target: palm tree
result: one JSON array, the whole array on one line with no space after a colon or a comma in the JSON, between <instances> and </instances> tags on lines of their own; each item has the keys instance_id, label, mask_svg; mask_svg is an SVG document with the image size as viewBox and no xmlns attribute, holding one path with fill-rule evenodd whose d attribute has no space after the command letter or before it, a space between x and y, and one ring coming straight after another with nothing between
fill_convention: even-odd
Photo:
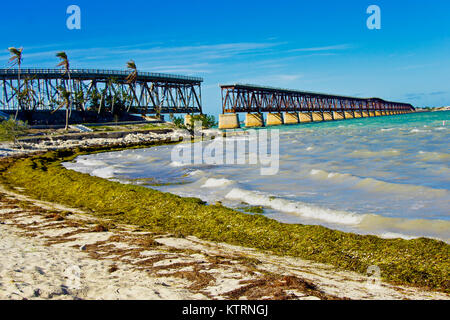
<instances>
[{"instance_id":1,"label":"palm tree","mask_svg":"<svg viewBox=\"0 0 450 320\"><path fill-rule=\"evenodd\" d=\"M126 79L126 81L130 86L132 90L133 95L138 105L139 105L139 102L135 94L134 90L135 84L137 80L138 73L136 65L134 61L135 60L131 60L127 62L127 68L128 68L130 72ZM131 99L130 105L128 109L128 112L130 109L132 104L132 100Z\"/></svg>"},{"instance_id":2,"label":"palm tree","mask_svg":"<svg viewBox=\"0 0 450 320\"><path fill-rule=\"evenodd\" d=\"M127 77L126 80L128 84L136 82L138 73L137 71L137 67L134 61L135 60L131 60L127 62L127 68L129 69L130 73Z\"/></svg>"},{"instance_id":3,"label":"palm tree","mask_svg":"<svg viewBox=\"0 0 450 320\"><path fill-rule=\"evenodd\" d=\"M69 116L69 111L71 107L71 96L70 85L71 81L70 70L70 66L69 61L67 55L63 50L62 52L58 52L56 55L57 58L61 59L61 61L57 66L57 67L61 67L64 71L65 72L63 73L68 75L69 84L68 82L68 89L69 89L66 93L68 96L68 100L66 104L66 119L65 130L68 130Z\"/></svg>"},{"instance_id":4,"label":"palm tree","mask_svg":"<svg viewBox=\"0 0 450 320\"><path fill-rule=\"evenodd\" d=\"M21 97L20 93L21 89L21 65L23 60L22 56L23 48L18 49L14 47L9 47L8 50L10 52L11 56L9 60L11 67L17 65L18 67L18 104L14 120L16 120L18 115L19 109L21 106L21 101L20 97Z\"/></svg>"},{"instance_id":5,"label":"palm tree","mask_svg":"<svg viewBox=\"0 0 450 320\"><path fill-rule=\"evenodd\" d=\"M56 89L58 90L61 97L62 97L62 101L60 101L58 107L50 113L54 113L60 109L61 107L66 106L66 111L69 107L70 103L70 97L71 93L63 86L60 86ZM68 128L68 124L66 121L66 131ZM67 117L66 120L67 122Z\"/></svg>"}]
</instances>

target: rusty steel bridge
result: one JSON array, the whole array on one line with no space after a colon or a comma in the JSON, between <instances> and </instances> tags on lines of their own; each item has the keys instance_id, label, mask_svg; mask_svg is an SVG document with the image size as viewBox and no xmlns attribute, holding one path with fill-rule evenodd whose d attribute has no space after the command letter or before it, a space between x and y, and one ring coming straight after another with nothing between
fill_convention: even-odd
<instances>
[{"instance_id":1,"label":"rusty steel bridge","mask_svg":"<svg viewBox=\"0 0 450 320\"><path fill-rule=\"evenodd\" d=\"M298 123L349 119L356 118L403 114L415 111L412 105L405 103L387 101L379 98L364 98L334 95L319 93L243 84L234 84L232 85L221 85L222 95L222 113L219 117L219 129L232 129L240 127L240 123L238 113L246 113L245 122L245 127L258 127L266 125L299 124ZM263 112L267 112L267 122L263 116Z\"/></svg>"},{"instance_id":2,"label":"rusty steel bridge","mask_svg":"<svg viewBox=\"0 0 450 320\"><path fill-rule=\"evenodd\" d=\"M363 98L334 95L327 94L267 87L262 87L253 85L235 84L233 85L221 85L222 95L222 105L223 113L251 112L255 113L268 112L329 112L338 111L342 112L349 111L413 111L414 107L410 104L387 101L377 98Z\"/></svg>"},{"instance_id":3,"label":"rusty steel bridge","mask_svg":"<svg viewBox=\"0 0 450 320\"><path fill-rule=\"evenodd\" d=\"M20 85L18 79L19 69L0 69L0 110L7 111L17 110L30 112L56 109L63 99L61 87L70 92L72 102L71 109L81 111L94 110L99 112L104 111L113 111L121 105L129 113L148 114L195 113L202 113L201 90L202 78L158 73L138 72L133 81L128 81L129 71L123 71L88 69L71 69L69 74L60 69L20 69ZM23 93L19 99L19 92Z\"/></svg>"}]
</instances>

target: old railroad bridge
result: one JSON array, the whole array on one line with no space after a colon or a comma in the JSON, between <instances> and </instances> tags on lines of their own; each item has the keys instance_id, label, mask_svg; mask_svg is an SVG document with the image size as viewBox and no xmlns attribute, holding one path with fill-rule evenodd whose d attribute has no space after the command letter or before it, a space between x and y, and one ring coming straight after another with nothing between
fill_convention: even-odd
<instances>
[{"instance_id":1,"label":"old railroad bridge","mask_svg":"<svg viewBox=\"0 0 450 320\"><path fill-rule=\"evenodd\" d=\"M28 111L45 110L54 110L61 102L64 90L71 92L72 96L72 108L78 110L114 111L114 108L124 108L127 112L143 114L194 113L201 113L201 86L202 78L158 73L137 72L135 77L130 81L130 72L124 71L89 69L72 69L67 73L60 69L21 69L20 74L21 80L19 86L19 69L0 69L0 110L5 111L17 110L20 99L21 103L19 109ZM20 91L21 98L17 99Z\"/></svg>"},{"instance_id":2,"label":"old railroad bridge","mask_svg":"<svg viewBox=\"0 0 450 320\"><path fill-rule=\"evenodd\" d=\"M19 69L0 69L0 110L10 114L17 110L30 113L38 111L53 111L59 108L64 101L64 91L70 95L70 108L79 112L89 111L114 113L118 108L123 112L145 115L150 114L186 114L186 122L191 114L202 113L201 84L204 80L198 77L142 72L138 72L130 79L130 71L122 71L91 69L72 69L67 73L60 69L21 69L19 74ZM245 126L250 127L269 125L294 124L305 122L325 121L365 117L372 117L410 113L415 110L411 104L387 101L377 98L360 98L241 84L221 85L222 95L222 113L219 117L219 128L224 129L240 128L239 113L245 113ZM263 114L268 113L265 121Z\"/></svg>"},{"instance_id":3,"label":"old railroad bridge","mask_svg":"<svg viewBox=\"0 0 450 320\"><path fill-rule=\"evenodd\" d=\"M245 127L258 127L266 125L297 124L307 122L338 120L351 118L372 117L410 113L415 110L411 104L387 101L377 98L363 98L332 95L327 94L283 89L240 84L221 85L223 114L219 117L219 127L223 129L237 128L240 126L238 113L245 112ZM268 112L266 122L264 122L263 112Z\"/></svg>"}]
</instances>

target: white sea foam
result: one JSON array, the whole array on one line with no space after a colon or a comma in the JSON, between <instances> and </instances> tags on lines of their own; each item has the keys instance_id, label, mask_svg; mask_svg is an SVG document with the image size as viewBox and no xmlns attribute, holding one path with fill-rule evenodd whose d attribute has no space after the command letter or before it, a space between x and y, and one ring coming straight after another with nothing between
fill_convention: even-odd
<instances>
[{"instance_id":1,"label":"white sea foam","mask_svg":"<svg viewBox=\"0 0 450 320\"><path fill-rule=\"evenodd\" d=\"M104 166L107 164L103 161L89 158L77 158L75 162L73 162L81 166L90 166L88 167L97 166Z\"/></svg>"},{"instance_id":2,"label":"white sea foam","mask_svg":"<svg viewBox=\"0 0 450 320\"><path fill-rule=\"evenodd\" d=\"M297 201L293 201L275 197L251 191L238 188L234 188L224 197L228 199L240 201L253 205L265 206L283 212L300 216L306 218L320 220L333 223L348 225L356 225L360 223L364 217L364 215L360 215L355 213L343 211L339 211L307 204Z\"/></svg>"},{"instance_id":3,"label":"white sea foam","mask_svg":"<svg viewBox=\"0 0 450 320\"><path fill-rule=\"evenodd\" d=\"M313 169L309 172L315 179L326 180L331 182L352 184L352 188L361 189L371 192L391 193L402 194L417 194L426 197L442 197L449 196L449 191L445 189L437 189L424 186L409 184L403 184L387 182L371 178L364 178L345 173L329 172L319 169Z\"/></svg>"},{"instance_id":4,"label":"white sea foam","mask_svg":"<svg viewBox=\"0 0 450 320\"><path fill-rule=\"evenodd\" d=\"M189 172L188 176L189 175L190 176L194 176L202 174L203 171L201 170L196 170Z\"/></svg>"},{"instance_id":5,"label":"white sea foam","mask_svg":"<svg viewBox=\"0 0 450 320\"><path fill-rule=\"evenodd\" d=\"M378 235L382 238L389 239L394 239L398 238L408 240L414 239L419 237L415 236L412 236L406 235L399 233L389 232L385 232Z\"/></svg>"},{"instance_id":6,"label":"white sea foam","mask_svg":"<svg viewBox=\"0 0 450 320\"><path fill-rule=\"evenodd\" d=\"M413 129L409 132L412 133L423 133L430 132L430 130Z\"/></svg>"},{"instance_id":7,"label":"white sea foam","mask_svg":"<svg viewBox=\"0 0 450 320\"><path fill-rule=\"evenodd\" d=\"M182 167L190 165L192 163L185 163L177 161L174 161L170 163L170 166L175 167Z\"/></svg>"},{"instance_id":8,"label":"white sea foam","mask_svg":"<svg viewBox=\"0 0 450 320\"><path fill-rule=\"evenodd\" d=\"M222 178L220 179L210 178L206 180L206 182L200 187L203 188L213 188L226 186L234 183L233 181L226 179Z\"/></svg>"},{"instance_id":9,"label":"white sea foam","mask_svg":"<svg viewBox=\"0 0 450 320\"><path fill-rule=\"evenodd\" d=\"M115 177L114 176L115 172L115 168L112 166L106 166L108 167L99 168L92 171L91 174L92 175L107 179Z\"/></svg>"}]
</instances>

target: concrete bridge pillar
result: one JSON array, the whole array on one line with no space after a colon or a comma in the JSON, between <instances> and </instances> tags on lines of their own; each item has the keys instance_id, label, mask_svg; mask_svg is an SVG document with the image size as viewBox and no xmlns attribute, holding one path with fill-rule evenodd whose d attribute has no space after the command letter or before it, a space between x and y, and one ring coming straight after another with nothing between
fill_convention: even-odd
<instances>
[{"instance_id":1,"label":"concrete bridge pillar","mask_svg":"<svg viewBox=\"0 0 450 320\"><path fill-rule=\"evenodd\" d=\"M344 115L345 119L350 119L354 118L354 115L352 111L344 111Z\"/></svg>"},{"instance_id":2,"label":"concrete bridge pillar","mask_svg":"<svg viewBox=\"0 0 450 320\"><path fill-rule=\"evenodd\" d=\"M345 119L344 114L344 112L339 112L333 111L333 118L334 120L338 120Z\"/></svg>"},{"instance_id":3,"label":"concrete bridge pillar","mask_svg":"<svg viewBox=\"0 0 450 320\"><path fill-rule=\"evenodd\" d=\"M264 125L263 113L247 113L246 115L245 122L245 126L248 127L263 127Z\"/></svg>"},{"instance_id":4,"label":"concrete bridge pillar","mask_svg":"<svg viewBox=\"0 0 450 320\"><path fill-rule=\"evenodd\" d=\"M298 124L300 122L299 118L299 114L296 112L286 112L284 115L284 124Z\"/></svg>"},{"instance_id":5,"label":"concrete bridge pillar","mask_svg":"<svg viewBox=\"0 0 450 320\"><path fill-rule=\"evenodd\" d=\"M323 120L326 121L330 121L334 120L331 112L323 112Z\"/></svg>"},{"instance_id":6,"label":"concrete bridge pillar","mask_svg":"<svg viewBox=\"0 0 450 320\"><path fill-rule=\"evenodd\" d=\"M228 114L220 114L219 117L219 129L232 129L239 128L240 126L238 114L234 113L230 113Z\"/></svg>"},{"instance_id":7,"label":"concrete bridge pillar","mask_svg":"<svg viewBox=\"0 0 450 320\"><path fill-rule=\"evenodd\" d=\"M323 115L322 112L312 112L312 120L313 122L320 121L324 121Z\"/></svg>"},{"instance_id":8,"label":"concrete bridge pillar","mask_svg":"<svg viewBox=\"0 0 450 320\"><path fill-rule=\"evenodd\" d=\"M186 126L192 124L190 123L191 121L192 115L188 114L186 114L184 118L184 125Z\"/></svg>"},{"instance_id":9,"label":"concrete bridge pillar","mask_svg":"<svg viewBox=\"0 0 450 320\"><path fill-rule=\"evenodd\" d=\"M266 123L267 126L280 125L284 124L283 123L283 114L281 113L268 113Z\"/></svg>"},{"instance_id":10,"label":"concrete bridge pillar","mask_svg":"<svg viewBox=\"0 0 450 320\"><path fill-rule=\"evenodd\" d=\"M299 112L299 115L298 113L300 123L308 122L312 122L312 118L311 113L307 112Z\"/></svg>"},{"instance_id":11,"label":"concrete bridge pillar","mask_svg":"<svg viewBox=\"0 0 450 320\"><path fill-rule=\"evenodd\" d=\"M371 117L375 117L376 116L375 111L369 111L369 116Z\"/></svg>"}]
</instances>

